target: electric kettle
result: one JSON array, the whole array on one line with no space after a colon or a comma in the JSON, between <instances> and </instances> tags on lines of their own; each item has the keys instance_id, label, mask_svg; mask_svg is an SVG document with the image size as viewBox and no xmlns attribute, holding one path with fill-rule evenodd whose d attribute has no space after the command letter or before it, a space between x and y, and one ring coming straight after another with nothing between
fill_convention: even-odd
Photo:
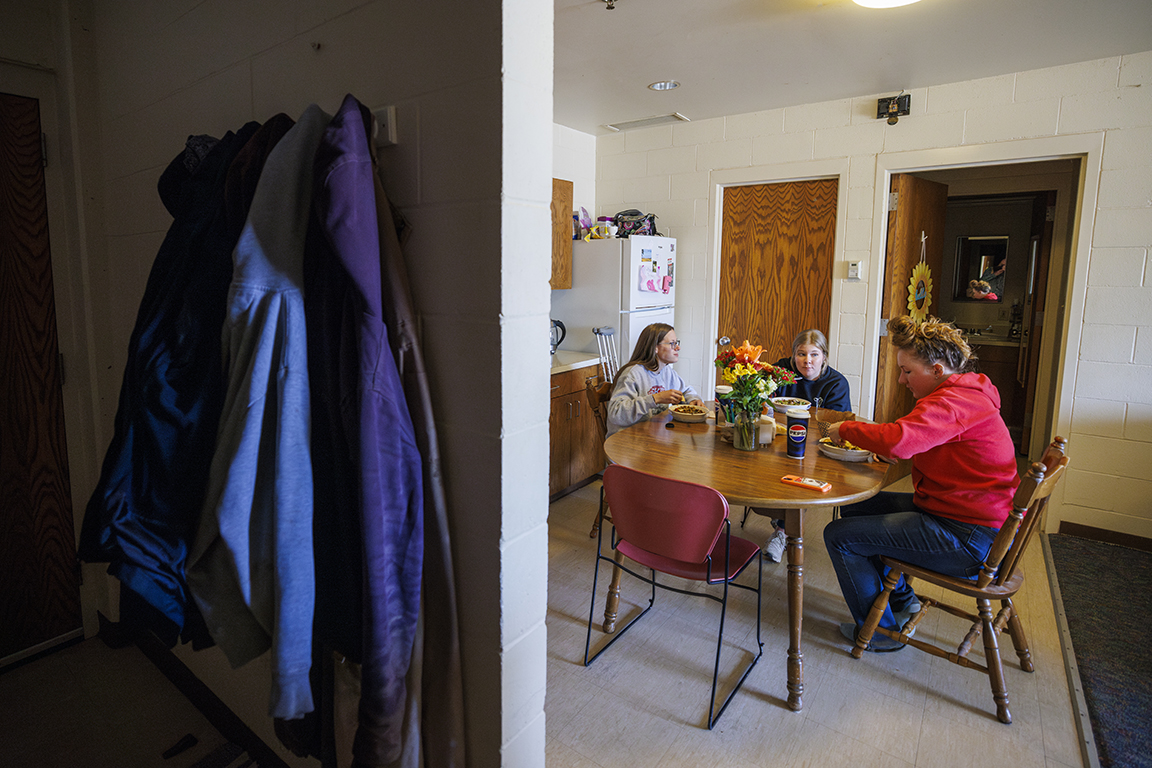
<instances>
[{"instance_id":1,"label":"electric kettle","mask_svg":"<svg viewBox=\"0 0 1152 768\"><path fill-rule=\"evenodd\" d=\"M550 320L550 338L551 354L555 354L559 345L562 343L566 335L566 329L563 323L557 320Z\"/></svg>"}]
</instances>

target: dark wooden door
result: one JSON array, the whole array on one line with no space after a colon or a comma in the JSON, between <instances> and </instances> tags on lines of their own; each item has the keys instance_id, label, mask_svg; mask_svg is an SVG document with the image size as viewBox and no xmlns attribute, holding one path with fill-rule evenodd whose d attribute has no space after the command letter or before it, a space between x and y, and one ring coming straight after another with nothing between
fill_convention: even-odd
<instances>
[{"instance_id":1,"label":"dark wooden door","mask_svg":"<svg viewBox=\"0 0 1152 768\"><path fill-rule=\"evenodd\" d=\"M1023 315L1023 328L1017 368L1017 380L1025 393L1024 415L1022 435L1017 450L1028 456L1033 428L1039 361L1047 287L1050 266L1057 193L1053 190L1038 195L1034 205L1032 232Z\"/></svg>"},{"instance_id":2,"label":"dark wooden door","mask_svg":"<svg viewBox=\"0 0 1152 768\"><path fill-rule=\"evenodd\" d=\"M81 627L78 574L69 482L41 144L38 100L0 93L0 629L0 660L63 638Z\"/></svg>"},{"instance_id":3,"label":"dark wooden door","mask_svg":"<svg viewBox=\"0 0 1152 768\"><path fill-rule=\"evenodd\" d=\"M767 350L761 359L770 363L790 354L792 341L798 332L815 327L828 334L831 310L832 278L838 187L838 178L729 187L724 190L718 312L718 335L729 337L736 345L746 340Z\"/></svg>"},{"instance_id":4,"label":"dark wooden door","mask_svg":"<svg viewBox=\"0 0 1152 768\"><path fill-rule=\"evenodd\" d=\"M890 204L888 217L885 268L874 419L878 422L890 422L910 412L914 402L911 392L898 381L900 374L896 359L896 351L888 341L886 328L888 320L898 316L916 313L934 316L940 309L939 293L942 282L943 244L948 186L904 174L892 175L890 193L895 196L895 205ZM910 473L911 461L902 461L888 471L889 483ZM912 281L914 270L921 293L917 296Z\"/></svg>"}]
</instances>

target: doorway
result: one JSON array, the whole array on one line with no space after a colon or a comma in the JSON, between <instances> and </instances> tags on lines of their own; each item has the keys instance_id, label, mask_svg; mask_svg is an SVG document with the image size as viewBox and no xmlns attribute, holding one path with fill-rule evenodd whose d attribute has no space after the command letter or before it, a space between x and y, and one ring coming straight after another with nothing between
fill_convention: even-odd
<instances>
[{"instance_id":1,"label":"doorway","mask_svg":"<svg viewBox=\"0 0 1152 768\"><path fill-rule=\"evenodd\" d=\"M937 314L968 330L980 362L980 371L991 377L1000 390L1005 421L1021 455L1036 455L1054 434L1059 359L1064 356L1066 339L1056 330L1063 314L1071 264L1073 222L1077 209L1081 159L1066 159L914 172L917 177L948 185L940 298ZM961 243L960 238L994 238L976 245L988 248L1000 247L999 238L1006 238L1007 265L996 301L969 299L958 281L978 265L960 263L970 243ZM1054 307L1057 314L1051 317L1045 309Z\"/></svg>"}]
</instances>

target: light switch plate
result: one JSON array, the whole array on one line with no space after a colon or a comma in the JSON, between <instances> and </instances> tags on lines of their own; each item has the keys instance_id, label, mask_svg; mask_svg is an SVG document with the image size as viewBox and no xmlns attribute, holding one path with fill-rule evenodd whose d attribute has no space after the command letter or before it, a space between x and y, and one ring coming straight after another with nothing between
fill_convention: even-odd
<instances>
[{"instance_id":1,"label":"light switch plate","mask_svg":"<svg viewBox=\"0 0 1152 768\"><path fill-rule=\"evenodd\" d=\"M376 147L391 146L397 144L396 108L393 104L371 110L376 119L376 129L373 139Z\"/></svg>"}]
</instances>

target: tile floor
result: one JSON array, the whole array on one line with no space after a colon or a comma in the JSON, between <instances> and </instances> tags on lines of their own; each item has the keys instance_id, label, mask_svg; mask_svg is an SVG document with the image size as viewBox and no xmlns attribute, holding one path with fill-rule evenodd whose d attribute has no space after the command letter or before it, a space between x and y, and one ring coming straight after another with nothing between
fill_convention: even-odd
<instances>
[{"instance_id":1,"label":"tile floor","mask_svg":"<svg viewBox=\"0 0 1152 768\"><path fill-rule=\"evenodd\" d=\"M548 678L546 705L548 768L713 768L829 766L952 768L997 764L1023 768L1069 768L1083 765L1041 546L1033 545L1026 559L1026 585L1017 599L1036 666L1034 674L1022 672L1006 634L1003 649L1013 724L998 723L986 676L912 649L851 659L837 623L850 620L820 535L831 513L816 513L805 520L804 711L795 714L786 707L787 606L785 589L786 565L765 562L762 628L765 654L712 732L705 725L719 607L710 601L659 591L654 609L591 667L582 666L596 542L587 535L598 505L598 482L551 503L549 517ZM738 589L728 612L720 679L733 683L755 644L755 601ZM619 627L647 600L645 586L624 575ZM935 610L918 628L919 637L933 637L944 625L958 639L966 628L960 620ZM762 544L771 531L768 519L750 515L744 535ZM601 618L609 568L602 569L595 614ZM594 626L593 651L606 637ZM755 584L754 566L741 580Z\"/></svg>"},{"instance_id":2,"label":"tile floor","mask_svg":"<svg viewBox=\"0 0 1152 768\"><path fill-rule=\"evenodd\" d=\"M230 766L242 764L243 759L222 760L231 745L134 644L114 650L96 637L48 654L28 663L0 670L0 764L7 768L188 768L195 766ZM161 755L188 733L196 737L196 745L167 760Z\"/></svg>"}]
</instances>

